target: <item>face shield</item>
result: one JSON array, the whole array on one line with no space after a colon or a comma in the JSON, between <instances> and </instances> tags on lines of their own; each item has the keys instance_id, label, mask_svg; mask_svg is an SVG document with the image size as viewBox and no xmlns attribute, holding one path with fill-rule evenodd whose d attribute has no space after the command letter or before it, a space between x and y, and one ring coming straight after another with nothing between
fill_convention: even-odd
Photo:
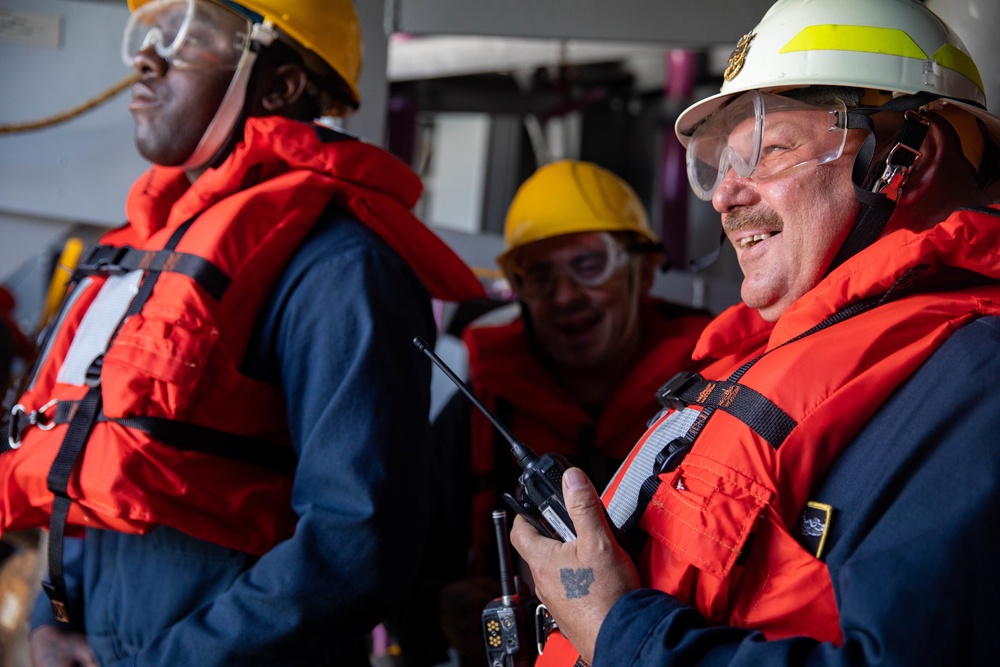
<instances>
[{"instance_id":1,"label":"face shield","mask_svg":"<svg viewBox=\"0 0 1000 667\"><path fill-rule=\"evenodd\" d=\"M739 176L761 182L802 167L818 165L840 158L847 138L847 112L843 102L829 105L815 105L755 90L742 94L704 120L694 129L687 147L687 170L690 183L696 195L703 200L710 200L731 167Z\"/></svg>"},{"instance_id":2,"label":"face shield","mask_svg":"<svg viewBox=\"0 0 1000 667\"><path fill-rule=\"evenodd\" d=\"M616 271L628 263L630 253L618 243L610 233L603 232L580 235L571 255L559 263L544 257L537 257L529 252L514 252L505 263L504 269L512 286L521 298L532 300L548 297L554 292L560 275L564 274L578 285L585 287L597 287L607 282Z\"/></svg>"},{"instance_id":3,"label":"face shield","mask_svg":"<svg viewBox=\"0 0 1000 667\"><path fill-rule=\"evenodd\" d=\"M207 0L155 0L140 7L131 14L125 29L122 45L122 58L126 65L131 67L137 54L153 46L158 56L170 62L173 67L192 69L199 68L236 69L249 47L253 24L248 18L223 6Z\"/></svg>"}]
</instances>

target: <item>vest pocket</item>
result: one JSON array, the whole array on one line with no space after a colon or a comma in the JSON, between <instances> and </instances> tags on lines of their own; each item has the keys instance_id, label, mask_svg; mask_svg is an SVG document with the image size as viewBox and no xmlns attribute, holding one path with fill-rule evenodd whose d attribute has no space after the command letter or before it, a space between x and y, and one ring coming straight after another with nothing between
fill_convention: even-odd
<instances>
[{"instance_id":1,"label":"vest pocket","mask_svg":"<svg viewBox=\"0 0 1000 667\"><path fill-rule=\"evenodd\" d=\"M741 473L719 462L690 452L676 470L661 476L662 482L642 517L640 525L648 534L672 552L702 571L719 578L726 577L740 557L761 510L770 503L774 493Z\"/></svg>"},{"instance_id":2,"label":"vest pocket","mask_svg":"<svg viewBox=\"0 0 1000 667\"><path fill-rule=\"evenodd\" d=\"M211 324L206 312L200 315L172 306L149 303L143 310L127 319L104 359L105 372L102 376L104 409L107 416L114 418L138 415L157 417L183 418L197 395L198 380L205 374L210 353L218 338L218 330Z\"/></svg>"}]
</instances>

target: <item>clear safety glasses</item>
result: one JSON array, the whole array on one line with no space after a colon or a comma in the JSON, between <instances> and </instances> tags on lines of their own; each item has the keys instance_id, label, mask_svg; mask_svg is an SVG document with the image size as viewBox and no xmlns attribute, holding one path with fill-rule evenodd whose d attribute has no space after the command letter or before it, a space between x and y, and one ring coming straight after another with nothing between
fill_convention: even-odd
<instances>
[{"instance_id":1,"label":"clear safety glasses","mask_svg":"<svg viewBox=\"0 0 1000 667\"><path fill-rule=\"evenodd\" d=\"M687 146L687 168L689 180L696 195L703 200L710 200L731 167L742 178L765 181L794 169L831 162L841 156L847 137L847 112L843 103L819 106L772 94L750 91L738 97L703 121L694 131Z\"/></svg>"},{"instance_id":2,"label":"clear safety glasses","mask_svg":"<svg viewBox=\"0 0 1000 667\"><path fill-rule=\"evenodd\" d=\"M536 254L528 250L516 253L508 259L504 268L513 288L522 298L531 300L548 297L554 292L560 275L564 274L577 284L586 287L597 287L607 282L616 270L628 263L629 253L607 232L590 234L581 234L574 237L572 249L559 249L552 253Z\"/></svg>"},{"instance_id":3,"label":"clear safety glasses","mask_svg":"<svg viewBox=\"0 0 1000 667\"><path fill-rule=\"evenodd\" d=\"M122 45L122 58L126 65L132 66L134 57L140 52L153 47L160 57L181 68L202 68L235 69L249 46L252 26L250 19L223 6L207 0L155 0L142 6L132 13L125 29Z\"/></svg>"}]
</instances>

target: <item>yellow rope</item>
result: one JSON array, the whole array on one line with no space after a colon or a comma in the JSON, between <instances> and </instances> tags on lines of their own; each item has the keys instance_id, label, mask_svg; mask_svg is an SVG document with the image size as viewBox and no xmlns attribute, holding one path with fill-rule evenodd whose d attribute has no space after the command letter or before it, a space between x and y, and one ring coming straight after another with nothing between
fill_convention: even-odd
<instances>
[{"instance_id":1,"label":"yellow rope","mask_svg":"<svg viewBox=\"0 0 1000 667\"><path fill-rule=\"evenodd\" d=\"M471 269L475 276L480 279L491 279L498 280L506 278L500 270L493 268L488 268L472 266Z\"/></svg>"},{"instance_id":2,"label":"yellow rope","mask_svg":"<svg viewBox=\"0 0 1000 667\"><path fill-rule=\"evenodd\" d=\"M84 103L62 113L41 120L22 123L6 124L0 124L0 134L16 133L41 129L69 120L107 101L133 84L139 77L138 73L133 73L118 83Z\"/></svg>"}]
</instances>

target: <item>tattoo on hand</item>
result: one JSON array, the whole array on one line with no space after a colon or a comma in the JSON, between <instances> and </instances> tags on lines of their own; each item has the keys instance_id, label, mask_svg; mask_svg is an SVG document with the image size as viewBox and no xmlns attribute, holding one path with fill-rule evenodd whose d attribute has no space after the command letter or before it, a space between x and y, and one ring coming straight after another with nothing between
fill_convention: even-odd
<instances>
[{"instance_id":1,"label":"tattoo on hand","mask_svg":"<svg viewBox=\"0 0 1000 667\"><path fill-rule=\"evenodd\" d=\"M565 590L567 599L574 599L584 597L589 594L590 586L594 583L595 579L594 573L592 568L581 568L577 569L569 568L560 568L560 578Z\"/></svg>"}]
</instances>

